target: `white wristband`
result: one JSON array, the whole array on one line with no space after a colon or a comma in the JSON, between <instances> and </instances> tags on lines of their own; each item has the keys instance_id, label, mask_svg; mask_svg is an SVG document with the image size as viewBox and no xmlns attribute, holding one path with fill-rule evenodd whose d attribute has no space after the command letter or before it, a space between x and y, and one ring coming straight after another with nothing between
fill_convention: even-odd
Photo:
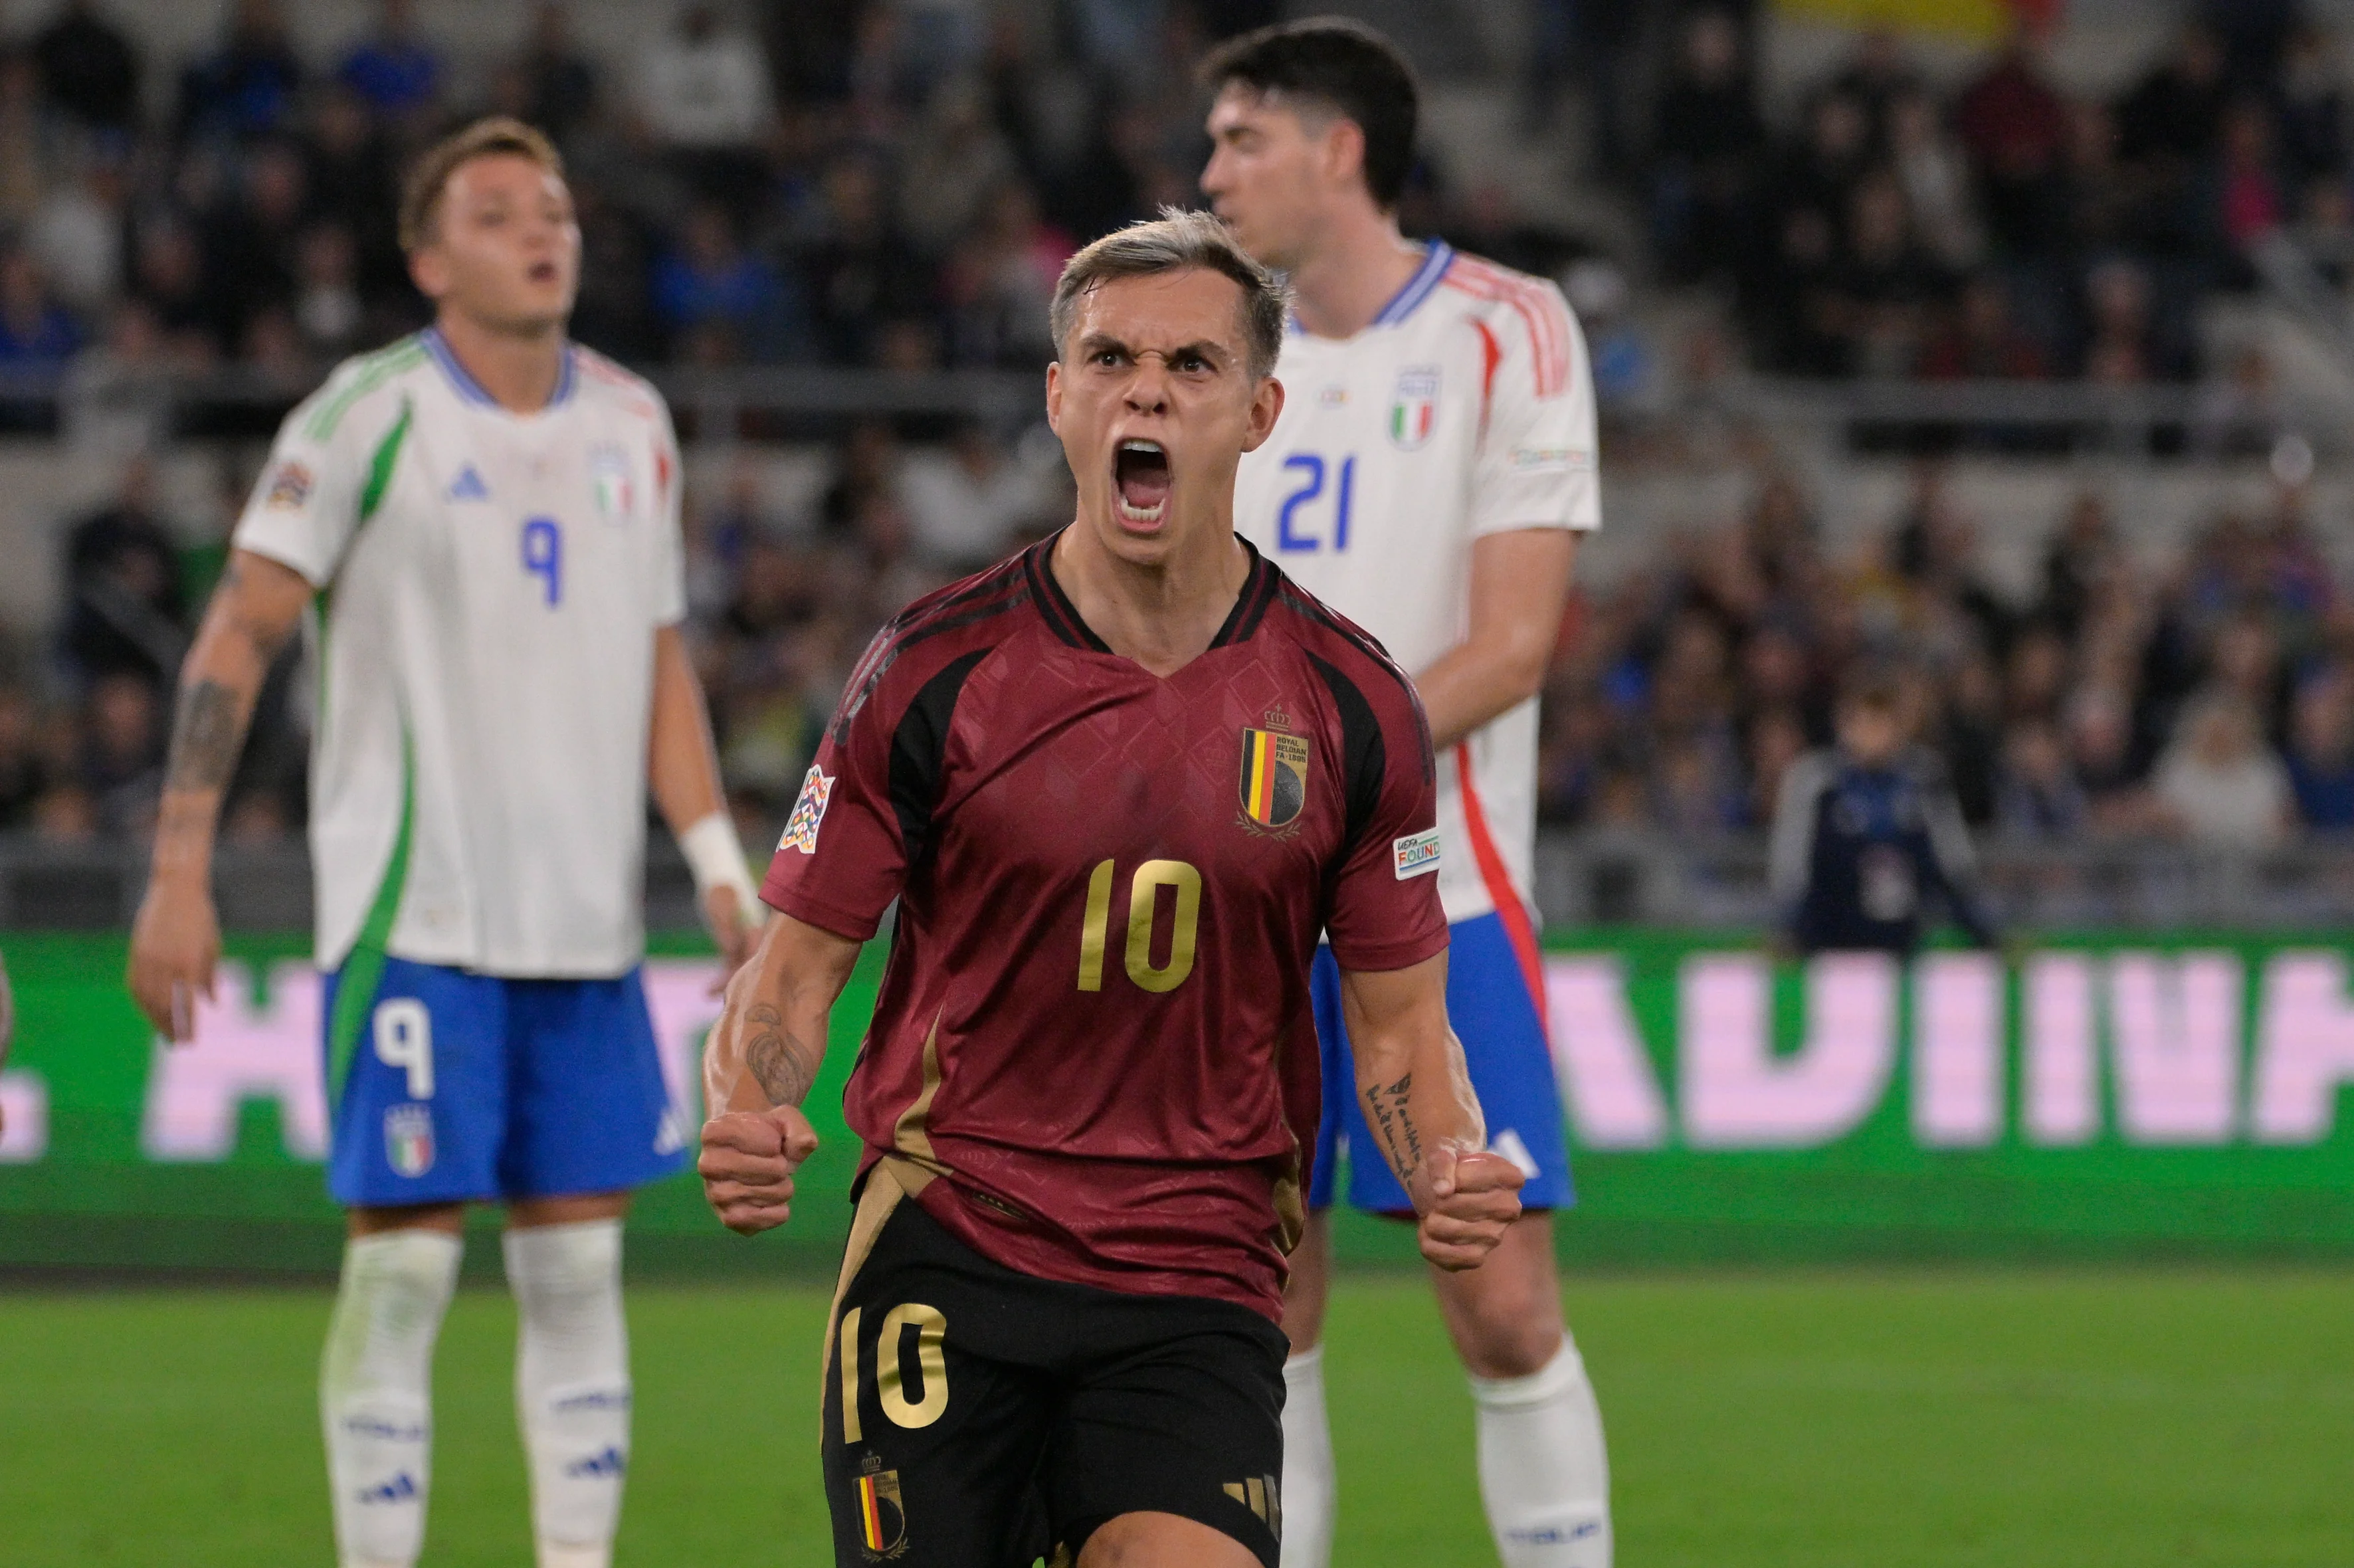
<instances>
[{"instance_id":1,"label":"white wristband","mask_svg":"<svg viewBox=\"0 0 2354 1568\"><path fill-rule=\"evenodd\" d=\"M717 887L730 888L737 892L743 917L756 927L765 920L766 909L758 895L749 866L732 821L725 812L716 811L700 820L678 835L678 843L691 871L699 896Z\"/></svg>"}]
</instances>

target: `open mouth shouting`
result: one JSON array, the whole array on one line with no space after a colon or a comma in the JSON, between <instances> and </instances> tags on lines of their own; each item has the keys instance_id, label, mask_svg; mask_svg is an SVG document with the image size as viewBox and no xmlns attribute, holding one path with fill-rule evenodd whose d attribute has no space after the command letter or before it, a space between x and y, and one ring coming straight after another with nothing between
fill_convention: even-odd
<instances>
[{"instance_id":1,"label":"open mouth shouting","mask_svg":"<svg viewBox=\"0 0 2354 1568\"><path fill-rule=\"evenodd\" d=\"M1157 528L1166 518L1174 478L1167 453L1158 442L1141 439L1122 440L1115 452L1114 473L1118 514L1124 527L1141 532Z\"/></svg>"}]
</instances>

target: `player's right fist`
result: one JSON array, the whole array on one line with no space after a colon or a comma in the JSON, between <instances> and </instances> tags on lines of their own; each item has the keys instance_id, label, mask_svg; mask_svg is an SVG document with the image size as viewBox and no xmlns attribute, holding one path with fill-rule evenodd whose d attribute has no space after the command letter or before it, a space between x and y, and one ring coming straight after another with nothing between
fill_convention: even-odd
<instances>
[{"instance_id":1,"label":"player's right fist","mask_svg":"<svg viewBox=\"0 0 2354 1568\"><path fill-rule=\"evenodd\" d=\"M698 1169L709 1204L728 1229L748 1236L779 1225L790 1218L795 1171L819 1147L816 1133L797 1107L780 1106L765 1112L731 1111L710 1118L703 1127Z\"/></svg>"}]
</instances>

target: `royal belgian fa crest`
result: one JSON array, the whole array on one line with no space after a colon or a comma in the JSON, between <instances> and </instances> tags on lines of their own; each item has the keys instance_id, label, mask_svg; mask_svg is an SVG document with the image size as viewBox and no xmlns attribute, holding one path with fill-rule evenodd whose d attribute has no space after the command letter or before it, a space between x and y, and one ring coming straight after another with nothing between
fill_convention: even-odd
<instances>
[{"instance_id":1,"label":"royal belgian fa crest","mask_svg":"<svg viewBox=\"0 0 2354 1568\"><path fill-rule=\"evenodd\" d=\"M1305 805L1310 758L1310 744L1305 738L1268 730L1247 728L1242 732L1241 805L1247 820L1259 827L1272 831L1286 829L1298 820Z\"/></svg>"},{"instance_id":2,"label":"royal belgian fa crest","mask_svg":"<svg viewBox=\"0 0 2354 1568\"><path fill-rule=\"evenodd\" d=\"M859 1536L862 1553L870 1562L888 1561L902 1556L907 1549L907 1520L897 1470L881 1469L879 1457L869 1454L856 1483Z\"/></svg>"}]
</instances>

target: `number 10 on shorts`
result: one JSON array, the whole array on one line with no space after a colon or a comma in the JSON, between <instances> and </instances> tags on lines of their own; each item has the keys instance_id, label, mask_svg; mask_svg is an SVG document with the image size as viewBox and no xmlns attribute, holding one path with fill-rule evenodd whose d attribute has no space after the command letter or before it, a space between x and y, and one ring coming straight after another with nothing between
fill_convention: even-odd
<instances>
[{"instance_id":1,"label":"number 10 on shorts","mask_svg":"<svg viewBox=\"0 0 2354 1568\"><path fill-rule=\"evenodd\" d=\"M398 998L383 1001L375 1009L372 1020L373 1046L377 1059L387 1066L406 1074L408 1097L415 1100L429 1100L434 1093L434 1071L430 1018L424 1002L413 998Z\"/></svg>"}]
</instances>

